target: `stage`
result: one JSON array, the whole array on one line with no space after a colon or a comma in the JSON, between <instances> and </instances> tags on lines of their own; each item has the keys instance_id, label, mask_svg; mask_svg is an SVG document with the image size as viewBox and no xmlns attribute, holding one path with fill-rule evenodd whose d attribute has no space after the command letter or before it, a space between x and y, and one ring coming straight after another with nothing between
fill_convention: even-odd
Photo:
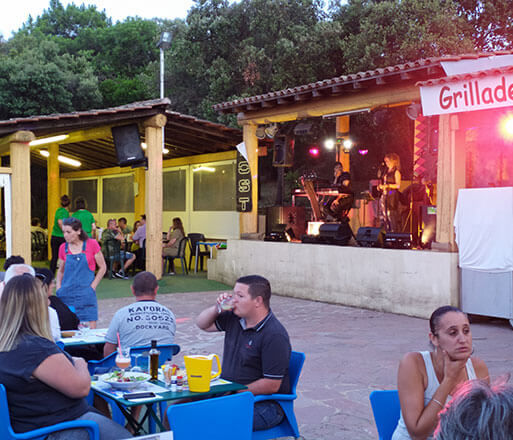
<instances>
[{"instance_id":1,"label":"stage","mask_svg":"<svg viewBox=\"0 0 513 440\"><path fill-rule=\"evenodd\" d=\"M281 295L419 317L428 318L434 309L442 305L459 305L459 293L458 253L444 252L432 250L405 250L281 242L269 242L254 240L228 240L227 249L219 251L216 259L208 259L208 278L232 285L238 277L251 274L259 274L268 278L275 293Z\"/></svg>"}]
</instances>

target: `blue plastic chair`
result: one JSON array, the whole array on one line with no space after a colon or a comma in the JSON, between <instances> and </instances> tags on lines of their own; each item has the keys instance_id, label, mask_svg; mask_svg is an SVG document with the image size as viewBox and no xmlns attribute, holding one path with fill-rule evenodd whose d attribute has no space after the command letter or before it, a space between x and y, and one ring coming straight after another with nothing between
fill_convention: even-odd
<instances>
[{"instance_id":1,"label":"blue plastic chair","mask_svg":"<svg viewBox=\"0 0 513 440\"><path fill-rule=\"evenodd\" d=\"M25 440L27 439L42 440L52 433L68 429L81 428L87 430L90 440L99 440L99 429L96 422L83 420L65 422L27 432L17 434L12 430L8 407L6 391L4 386L0 383L0 439L5 440Z\"/></svg>"},{"instance_id":2,"label":"blue plastic chair","mask_svg":"<svg viewBox=\"0 0 513 440\"><path fill-rule=\"evenodd\" d=\"M188 403L171 405L167 411L167 415L174 440L208 439L213 440L250 440L252 433L254 398L250 392L244 392L216 398L212 398Z\"/></svg>"},{"instance_id":3,"label":"blue plastic chair","mask_svg":"<svg viewBox=\"0 0 513 440\"><path fill-rule=\"evenodd\" d=\"M390 440L396 428L400 415L400 402L398 392L397 390L374 390L369 396L375 422L378 432L379 440Z\"/></svg>"},{"instance_id":4,"label":"blue plastic chair","mask_svg":"<svg viewBox=\"0 0 513 440\"><path fill-rule=\"evenodd\" d=\"M305 354L301 352L292 351L289 366L290 394L281 394L261 395L255 396L255 403L260 401L273 400L277 402L283 410L285 416L283 421L278 425L267 430L257 431L253 431L252 440L258 440L273 439L279 437L291 436L295 438L300 438L299 430L293 407L294 401L297 397L296 388L305 359Z\"/></svg>"}]
</instances>

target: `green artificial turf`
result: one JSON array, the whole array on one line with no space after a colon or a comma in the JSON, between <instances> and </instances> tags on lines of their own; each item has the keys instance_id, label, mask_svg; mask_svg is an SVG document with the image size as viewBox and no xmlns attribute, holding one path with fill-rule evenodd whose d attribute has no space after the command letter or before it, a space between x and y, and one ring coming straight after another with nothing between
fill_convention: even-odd
<instances>
[{"instance_id":1,"label":"green artificial turf","mask_svg":"<svg viewBox=\"0 0 513 440\"><path fill-rule=\"evenodd\" d=\"M177 268L178 272L176 275L164 275L159 282L159 294L177 293L186 292L195 292L225 290L231 290L230 286L216 281L208 280L206 272L199 272L195 274L192 272L185 276L180 273L180 268ZM108 272L97 288L97 295L98 299L129 297L132 295L130 289L133 277L126 280L116 278L108 279ZM49 267L49 262L45 261L33 261L32 265L35 267ZM0 268L3 268L5 258L0 259Z\"/></svg>"}]
</instances>

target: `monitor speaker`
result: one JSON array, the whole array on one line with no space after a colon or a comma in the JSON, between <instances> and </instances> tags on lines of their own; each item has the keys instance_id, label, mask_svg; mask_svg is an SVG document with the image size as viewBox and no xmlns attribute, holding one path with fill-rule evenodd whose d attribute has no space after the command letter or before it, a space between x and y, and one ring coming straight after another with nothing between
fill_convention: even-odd
<instances>
[{"instance_id":1,"label":"monitor speaker","mask_svg":"<svg viewBox=\"0 0 513 440\"><path fill-rule=\"evenodd\" d=\"M326 244L347 245L353 234L349 223L347 221L339 223L325 223L320 226L319 231L319 236L322 241Z\"/></svg>"},{"instance_id":2,"label":"monitor speaker","mask_svg":"<svg viewBox=\"0 0 513 440\"><path fill-rule=\"evenodd\" d=\"M114 141L114 145L116 150L118 164L121 166L127 166L135 164L140 164L145 162L145 158L144 153L141 147L141 142L139 134L138 125L136 124L131 124L122 126L114 127L111 129Z\"/></svg>"},{"instance_id":3,"label":"monitor speaker","mask_svg":"<svg viewBox=\"0 0 513 440\"><path fill-rule=\"evenodd\" d=\"M274 147L273 162L273 166L278 167L292 167L293 163L294 143L295 141L293 137L285 136L276 136L274 139Z\"/></svg>"},{"instance_id":4,"label":"monitor speaker","mask_svg":"<svg viewBox=\"0 0 513 440\"><path fill-rule=\"evenodd\" d=\"M385 234L384 243L384 248L403 249L412 249L412 235L409 233L397 233L389 232Z\"/></svg>"},{"instance_id":5,"label":"monitor speaker","mask_svg":"<svg viewBox=\"0 0 513 440\"><path fill-rule=\"evenodd\" d=\"M384 228L376 227L360 227L357 232L356 239L358 245L364 247L383 247Z\"/></svg>"}]
</instances>

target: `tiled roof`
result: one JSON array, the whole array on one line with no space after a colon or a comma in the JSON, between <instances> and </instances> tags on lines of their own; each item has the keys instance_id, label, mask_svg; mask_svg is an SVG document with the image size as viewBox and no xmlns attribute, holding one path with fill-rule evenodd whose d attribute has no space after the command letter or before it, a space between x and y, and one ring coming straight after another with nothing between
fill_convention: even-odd
<instances>
[{"instance_id":1,"label":"tiled roof","mask_svg":"<svg viewBox=\"0 0 513 440\"><path fill-rule=\"evenodd\" d=\"M250 111L262 108L288 104L300 101L306 101L324 96L339 95L345 92L353 93L372 87L377 87L393 83L421 81L444 76L445 72L441 66L442 61L458 61L468 59L476 59L498 55L513 54L513 50L505 51L490 52L426 58L400 64L332 78L308 84L282 90L217 104L212 107L221 113L234 113L240 111Z\"/></svg>"},{"instance_id":2,"label":"tiled roof","mask_svg":"<svg viewBox=\"0 0 513 440\"><path fill-rule=\"evenodd\" d=\"M439 85L474 79L500 75L503 74L513 73L513 66L505 66L507 67L502 67L469 73L460 74L439 78L422 81L416 83L417 86L428 86Z\"/></svg>"}]
</instances>

